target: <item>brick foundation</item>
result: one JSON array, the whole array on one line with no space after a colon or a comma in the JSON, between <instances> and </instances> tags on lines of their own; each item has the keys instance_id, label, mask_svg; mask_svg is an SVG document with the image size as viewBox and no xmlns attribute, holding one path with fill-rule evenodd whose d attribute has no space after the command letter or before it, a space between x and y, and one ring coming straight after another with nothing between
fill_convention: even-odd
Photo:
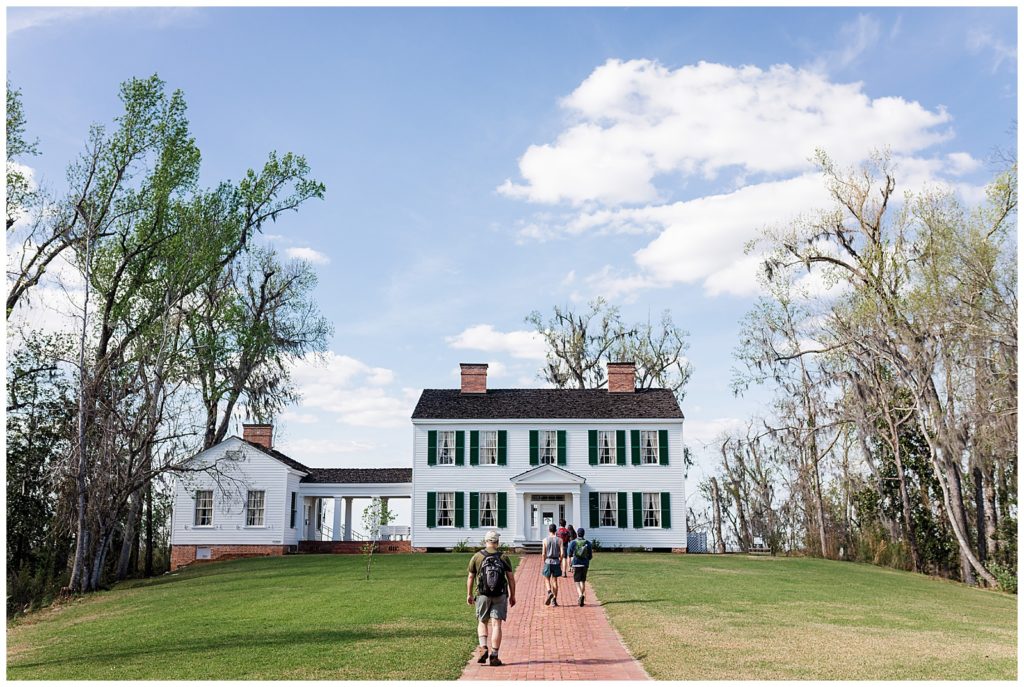
<instances>
[{"instance_id":1,"label":"brick foundation","mask_svg":"<svg viewBox=\"0 0 1024 687\"><path fill-rule=\"evenodd\" d=\"M363 541L300 541L298 549L300 553L322 553L345 554L357 554L362 552ZM382 540L377 542L376 553L409 553L413 551L410 541L406 540L396 541Z\"/></svg>"},{"instance_id":2,"label":"brick foundation","mask_svg":"<svg viewBox=\"0 0 1024 687\"><path fill-rule=\"evenodd\" d=\"M171 555L171 571L176 570L184 566L197 562L201 563L247 557L272 556L286 555L288 547L279 545L211 545L207 546L199 545L173 545ZM196 548L210 548L210 559L196 560Z\"/></svg>"},{"instance_id":3,"label":"brick foundation","mask_svg":"<svg viewBox=\"0 0 1024 687\"><path fill-rule=\"evenodd\" d=\"M672 548L671 552L674 554L683 554L687 553L687 550L684 546L683 548Z\"/></svg>"}]
</instances>

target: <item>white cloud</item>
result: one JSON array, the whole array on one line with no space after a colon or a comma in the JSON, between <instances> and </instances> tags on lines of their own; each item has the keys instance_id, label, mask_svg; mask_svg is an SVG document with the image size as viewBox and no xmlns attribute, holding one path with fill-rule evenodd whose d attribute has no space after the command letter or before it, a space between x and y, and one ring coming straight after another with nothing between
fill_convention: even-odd
<instances>
[{"instance_id":1,"label":"white cloud","mask_svg":"<svg viewBox=\"0 0 1024 687\"><path fill-rule=\"evenodd\" d=\"M753 174L790 174L808 171L813 150L822 146L842 164L860 160L873 148L889 145L895 153L913 153L948 138L949 115L941 108L934 111L898 97L868 98L861 83L833 84L823 73L779 64L766 69L750 66L733 67L705 62L673 69L645 60L610 60L593 71L562 103L573 123L552 143L530 146L520 160L521 184L508 180L498 188L504 194L540 203L567 202L576 205L595 202L608 206L656 201L661 197L654 181L664 175L700 176L713 180L727 167Z\"/></svg>"},{"instance_id":2,"label":"white cloud","mask_svg":"<svg viewBox=\"0 0 1024 687\"><path fill-rule=\"evenodd\" d=\"M344 441L329 439L296 438L298 439L282 439L277 448L287 455L298 456L304 460L308 456L332 456L340 454L359 453L369 453L379 448L377 444L371 442L354 440Z\"/></svg>"},{"instance_id":3,"label":"white cloud","mask_svg":"<svg viewBox=\"0 0 1024 687\"><path fill-rule=\"evenodd\" d=\"M289 247L285 249L285 253L288 257L296 259L304 260L313 264L318 264L323 265L327 264L331 261L328 256L320 252L308 247Z\"/></svg>"},{"instance_id":4,"label":"white cloud","mask_svg":"<svg viewBox=\"0 0 1024 687\"><path fill-rule=\"evenodd\" d=\"M1008 63L1012 69L1016 66L1017 52L1016 46L1005 43L1001 38L994 35L989 28L973 28L967 32L966 44L969 51L975 54L986 52L990 53L992 61L991 71L995 74L1004 62Z\"/></svg>"},{"instance_id":5,"label":"white cloud","mask_svg":"<svg viewBox=\"0 0 1024 687\"><path fill-rule=\"evenodd\" d=\"M404 389L398 394L385 388L394 381L394 373L389 369L371 366L350 356L340 355L332 351L322 356L302 358L292 362L291 376L303 396L297 412L316 410L333 415L338 422L351 425L373 427L397 427L407 425L419 391Z\"/></svg>"},{"instance_id":6,"label":"white cloud","mask_svg":"<svg viewBox=\"0 0 1024 687\"><path fill-rule=\"evenodd\" d=\"M7 15L7 37L27 30L68 23L115 14L128 17L138 26L160 28L194 20L199 14L199 7L152 7L148 8L130 7L65 7L57 8L35 7L8 8Z\"/></svg>"},{"instance_id":7,"label":"white cloud","mask_svg":"<svg viewBox=\"0 0 1024 687\"><path fill-rule=\"evenodd\" d=\"M696 448L708 446L724 433L737 431L743 428L747 421L741 418L731 417L721 417L708 420L685 420L684 425L684 441L688 445Z\"/></svg>"},{"instance_id":8,"label":"white cloud","mask_svg":"<svg viewBox=\"0 0 1024 687\"><path fill-rule=\"evenodd\" d=\"M509 373L509 369L505 364L499 361L487 361L488 369L487 368L488 386L492 379L506 377ZM451 374L454 379L461 380L461 367L457 366L452 368Z\"/></svg>"},{"instance_id":9,"label":"white cloud","mask_svg":"<svg viewBox=\"0 0 1024 687\"><path fill-rule=\"evenodd\" d=\"M950 175L957 176L968 174L975 171L981 167L981 162L965 152L955 152L947 155L948 163L948 171Z\"/></svg>"},{"instance_id":10,"label":"white cloud","mask_svg":"<svg viewBox=\"0 0 1024 687\"><path fill-rule=\"evenodd\" d=\"M868 14L859 14L855 19L841 26L836 41L838 48L827 52L819 58L815 64L815 69L826 71L832 69L843 69L858 61L863 54L876 45L881 35L881 26L878 19ZM898 33L899 19L894 29Z\"/></svg>"},{"instance_id":11,"label":"white cloud","mask_svg":"<svg viewBox=\"0 0 1024 687\"><path fill-rule=\"evenodd\" d=\"M505 353L517 358L537 360L544 360L546 353L546 346L540 334L534 331L521 330L506 332L497 331L491 324L477 324L469 327L459 334L445 338L451 348L475 350L493 353Z\"/></svg>"}]
</instances>

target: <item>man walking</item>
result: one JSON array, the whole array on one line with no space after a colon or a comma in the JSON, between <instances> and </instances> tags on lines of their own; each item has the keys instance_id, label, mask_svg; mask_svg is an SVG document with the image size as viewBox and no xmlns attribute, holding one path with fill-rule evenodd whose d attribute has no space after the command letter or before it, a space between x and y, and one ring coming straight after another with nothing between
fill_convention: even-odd
<instances>
[{"instance_id":1,"label":"man walking","mask_svg":"<svg viewBox=\"0 0 1024 687\"><path fill-rule=\"evenodd\" d=\"M511 563L507 555L498 550L499 536L498 531L490 530L485 534L485 548L474 555L469 563L467 581L467 604L475 605L478 622L478 636L480 649L479 664L489 662L492 667L503 665L498 655L502 637L502 622L506 620L508 608L516 605L514 576Z\"/></svg>"},{"instance_id":2,"label":"man walking","mask_svg":"<svg viewBox=\"0 0 1024 687\"><path fill-rule=\"evenodd\" d=\"M586 579L590 561L592 557L592 544L585 539L585 531L582 527L576 530L577 538L570 543L566 554L571 558L571 564L573 568L573 576L579 597L578 602L579 606L584 606Z\"/></svg>"},{"instance_id":3,"label":"man walking","mask_svg":"<svg viewBox=\"0 0 1024 687\"><path fill-rule=\"evenodd\" d=\"M569 573L568 564L568 560L566 556L566 547L572 539L564 518L559 520L559 527L555 533L559 538L561 542L562 574L567 577Z\"/></svg>"},{"instance_id":4,"label":"man walking","mask_svg":"<svg viewBox=\"0 0 1024 687\"><path fill-rule=\"evenodd\" d=\"M556 527L553 522L549 527L549 536L544 539L542 551L544 558L544 565L542 570L547 590L547 595L544 604L558 606L557 598L558 592L558 579L561 575L562 541L556 534Z\"/></svg>"}]
</instances>

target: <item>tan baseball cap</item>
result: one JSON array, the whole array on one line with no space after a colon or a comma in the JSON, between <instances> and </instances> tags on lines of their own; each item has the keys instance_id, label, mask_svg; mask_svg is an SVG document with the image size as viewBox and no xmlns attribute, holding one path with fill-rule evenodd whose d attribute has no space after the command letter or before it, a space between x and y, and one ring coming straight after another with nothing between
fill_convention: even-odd
<instances>
[{"instance_id":1,"label":"tan baseball cap","mask_svg":"<svg viewBox=\"0 0 1024 687\"><path fill-rule=\"evenodd\" d=\"M499 542L499 534L496 530L491 530L486 533L484 540L486 542Z\"/></svg>"}]
</instances>

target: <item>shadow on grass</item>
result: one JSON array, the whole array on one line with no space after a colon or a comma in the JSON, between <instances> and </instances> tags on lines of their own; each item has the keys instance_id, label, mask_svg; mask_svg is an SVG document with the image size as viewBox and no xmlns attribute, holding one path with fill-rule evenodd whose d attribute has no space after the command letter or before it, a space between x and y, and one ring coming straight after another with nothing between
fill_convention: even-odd
<instances>
[{"instance_id":1,"label":"shadow on grass","mask_svg":"<svg viewBox=\"0 0 1024 687\"><path fill-rule=\"evenodd\" d=\"M122 651L110 651L67 655L49 660L8 663L8 673L12 669L23 669L65 664L70 668L75 663L81 661L116 661L144 656L156 657L167 654L199 656L224 650L262 648L269 649L326 644L334 648L359 641L384 640L450 638L451 629L416 627L405 630L375 630L370 628L354 630L334 630L297 632L293 631L258 635L248 634L230 635L217 638L170 642L162 641L160 645L152 648L127 647ZM169 675L166 679L176 679Z\"/></svg>"},{"instance_id":2,"label":"shadow on grass","mask_svg":"<svg viewBox=\"0 0 1024 687\"><path fill-rule=\"evenodd\" d=\"M626 599L622 600L603 601L599 604L602 606L618 604L634 604L657 603L664 603L668 601L665 599Z\"/></svg>"}]
</instances>

